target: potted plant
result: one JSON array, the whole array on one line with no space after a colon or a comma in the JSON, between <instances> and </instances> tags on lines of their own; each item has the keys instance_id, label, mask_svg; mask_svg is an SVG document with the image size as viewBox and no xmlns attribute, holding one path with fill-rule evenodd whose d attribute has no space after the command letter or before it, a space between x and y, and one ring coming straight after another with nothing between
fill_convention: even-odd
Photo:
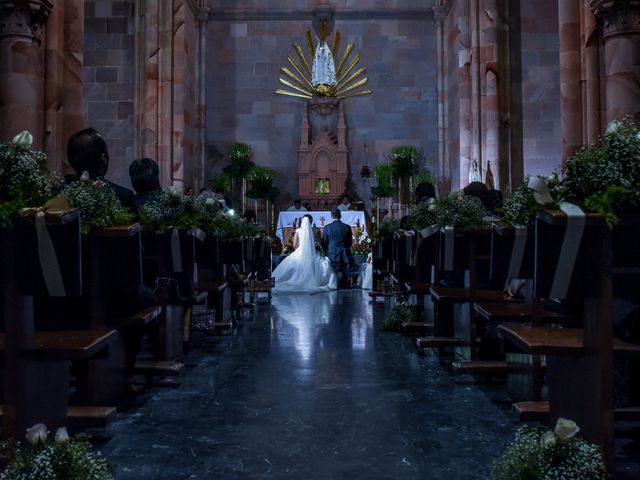
<instances>
[{"instance_id":1,"label":"potted plant","mask_svg":"<svg viewBox=\"0 0 640 480\"><path fill-rule=\"evenodd\" d=\"M418 171L424 160L424 151L420 148L409 145L397 145L392 148L387 158L390 164L393 168L393 175L398 180L399 194L399 204L407 204L410 198L411 184L411 179Z\"/></svg>"},{"instance_id":2,"label":"potted plant","mask_svg":"<svg viewBox=\"0 0 640 480\"><path fill-rule=\"evenodd\" d=\"M250 145L243 143L237 142L230 145L228 149L228 156L230 160L231 164L222 170L233 179L232 186L236 180L240 182L240 196L242 213L245 209L246 185L247 177L255 165L250 159L252 154L252 148Z\"/></svg>"}]
</instances>

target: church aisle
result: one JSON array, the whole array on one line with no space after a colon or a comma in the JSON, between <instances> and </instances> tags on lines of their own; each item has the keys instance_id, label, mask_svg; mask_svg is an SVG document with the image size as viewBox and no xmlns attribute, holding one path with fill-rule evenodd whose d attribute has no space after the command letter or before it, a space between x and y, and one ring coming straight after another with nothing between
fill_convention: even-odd
<instances>
[{"instance_id":1,"label":"church aisle","mask_svg":"<svg viewBox=\"0 0 640 480\"><path fill-rule=\"evenodd\" d=\"M259 303L254 320L245 320L238 335L215 337L185 358L190 366L180 388L159 391L140 408L121 415L108 431L114 436L102 451L118 466L118 479L350 479L473 479L488 478L490 464L514 430L514 421L494 406L478 388L455 383L454 378L441 367L436 357L418 356L406 338L379 331L383 309L371 309L366 293L359 290L345 290L314 295L275 295L272 306Z\"/></svg>"}]
</instances>

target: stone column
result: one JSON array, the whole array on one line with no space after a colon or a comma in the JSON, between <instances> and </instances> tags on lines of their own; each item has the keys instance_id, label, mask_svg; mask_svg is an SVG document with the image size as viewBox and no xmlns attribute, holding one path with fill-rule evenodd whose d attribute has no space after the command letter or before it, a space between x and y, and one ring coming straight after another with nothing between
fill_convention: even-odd
<instances>
[{"instance_id":1,"label":"stone column","mask_svg":"<svg viewBox=\"0 0 640 480\"><path fill-rule=\"evenodd\" d=\"M197 191L204 186L206 175L206 56L207 34L208 21L210 10L206 4L206 0L200 0L196 19L198 30L198 46L197 71L196 75L198 88L197 96L196 115L196 123L198 143L196 150L198 157L198 177L194 183L194 190Z\"/></svg>"},{"instance_id":2,"label":"stone column","mask_svg":"<svg viewBox=\"0 0 640 480\"><path fill-rule=\"evenodd\" d=\"M604 42L604 64L606 99L606 122L628 115L640 120L640 0L591 0L591 6L594 13L600 20L602 24L602 34Z\"/></svg>"},{"instance_id":3,"label":"stone column","mask_svg":"<svg viewBox=\"0 0 640 480\"><path fill-rule=\"evenodd\" d=\"M438 5L433 7L434 20L436 24L437 52L437 89L438 115L437 119L439 166L438 176L442 177L451 178L451 173L448 143L448 86L447 35L445 29L446 20L450 10L450 4L448 0L439 0Z\"/></svg>"},{"instance_id":4,"label":"stone column","mask_svg":"<svg viewBox=\"0 0 640 480\"><path fill-rule=\"evenodd\" d=\"M480 19L480 0L470 0L470 9L469 13L471 38L471 66L470 71L471 79L471 103L472 125L472 161L475 160L479 167L481 176L483 174L483 162L484 158L482 133L483 131L483 111L482 107L483 99L483 78L481 53L482 47ZM469 169L466 170L467 177L466 181L460 186L463 187L468 183L468 177Z\"/></svg>"},{"instance_id":5,"label":"stone column","mask_svg":"<svg viewBox=\"0 0 640 480\"><path fill-rule=\"evenodd\" d=\"M43 131L44 53L42 47L42 39L45 25L53 6L52 2L48 0L14 1L0 0L0 142L5 142L22 130L29 130L34 136L34 148L42 148Z\"/></svg>"},{"instance_id":6,"label":"stone column","mask_svg":"<svg viewBox=\"0 0 640 480\"><path fill-rule=\"evenodd\" d=\"M502 22L497 0L484 0L482 4L482 10L480 22L482 27L482 70L484 74L484 92L482 110L482 155L486 161L493 164L494 185L499 189L503 189L501 183L503 159L500 154L501 131L500 110L501 105L500 96L500 85L502 69L501 60L500 30Z\"/></svg>"},{"instance_id":7,"label":"stone column","mask_svg":"<svg viewBox=\"0 0 640 480\"><path fill-rule=\"evenodd\" d=\"M602 108L601 93L600 53L601 35L597 24L597 20L588 4L589 0L582 0L581 11L581 38L582 90L583 100L582 104L583 118L583 143L592 144L596 142L602 130L601 112Z\"/></svg>"},{"instance_id":8,"label":"stone column","mask_svg":"<svg viewBox=\"0 0 640 480\"><path fill-rule=\"evenodd\" d=\"M470 35L466 17L458 18L458 29L460 33L458 41L462 48L458 51L458 87L459 109L459 178L457 187L462 188L468 184L468 176L473 156L473 137L472 128L473 124L472 109L471 66L472 59ZM456 182L451 182L455 186Z\"/></svg>"},{"instance_id":9,"label":"stone column","mask_svg":"<svg viewBox=\"0 0 640 480\"><path fill-rule=\"evenodd\" d=\"M47 154L50 169L63 173L63 165L66 160L66 146L69 136L83 128L84 122L83 116L84 100L83 90L84 10L84 0L64 0L57 3L47 23L45 58L46 68L44 98L44 149Z\"/></svg>"},{"instance_id":10,"label":"stone column","mask_svg":"<svg viewBox=\"0 0 640 480\"><path fill-rule=\"evenodd\" d=\"M562 147L562 158L564 164L583 143L582 123L581 64L580 29L580 0L563 0L558 2L560 49L560 87L561 109Z\"/></svg>"}]
</instances>

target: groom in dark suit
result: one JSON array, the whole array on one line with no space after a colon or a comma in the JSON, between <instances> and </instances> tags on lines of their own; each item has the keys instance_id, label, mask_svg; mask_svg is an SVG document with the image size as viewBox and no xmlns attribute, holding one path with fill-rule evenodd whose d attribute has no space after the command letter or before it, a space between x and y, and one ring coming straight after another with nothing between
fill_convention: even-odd
<instances>
[{"instance_id":1,"label":"groom in dark suit","mask_svg":"<svg viewBox=\"0 0 640 480\"><path fill-rule=\"evenodd\" d=\"M354 260L351 253L352 237L352 231L351 227L340 220L341 216L341 211L335 208L332 212L333 222L324 227L322 238L322 246L336 273L342 273L342 275L350 278L354 268Z\"/></svg>"}]
</instances>

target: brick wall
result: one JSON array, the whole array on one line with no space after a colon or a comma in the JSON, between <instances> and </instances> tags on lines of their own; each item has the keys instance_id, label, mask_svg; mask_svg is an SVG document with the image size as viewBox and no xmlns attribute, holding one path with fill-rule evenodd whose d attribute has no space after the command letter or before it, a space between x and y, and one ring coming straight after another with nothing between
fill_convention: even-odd
<instances>
[{"instance_id":1,"label":"brick wall","mask_svg":"<svg viewBox=\"0 0 640 480\"><path fill-rule=\"evenodd\" d=\"M123 185L130 186L128 166L133 159L133 124L134 72L134 30L133 1L98 0L85 2L84 43L84 112L85 126L95 128L102 133L108 144L111 160L107 178Z\"/></svg>"},{"instance_id":2,"label":"brick wall","mask_svg":"<svg viewBox=\"0 0 640 480\"><path fill-rule=\"evenodd\" d=\"M300 142L299 129L303 108L302 100L295 100L275 94L280 68L288 64L287 59L292 43L304 44L304 34L311 26L311 12L306 19L273 18L257 21L246 19L216 19L216 8L230 8L230 2L218 1L213 4L213 19L209 22L207 56L207 125L208 177L228 163L226 153L228 145L235 141L245 142L253 146L255 163L275 168L278 173L276 184L282 191L280 203L286 203L297 194L297 148ZM384 158L392 145L406 143L422 146L428 156L428 167L435 171L437 164L435 25L431 19L393 18L393 7L415 7L415 2L397 0L385 3L385 8L375 1L345 3L345 7L385 11L385 18L360 18L355 14L344 20L339 19L339 4L335 24L343 35L343 48L349 43L355 43L354 53L361 54L360 65L366 67L372 95L346 99L345 106L350 163L354 181L361 197L368 198L373 179L366 183L360 179L359 172L362 165L367 164L371 167ZM243 3L248 14L254 6L262 9L270 5L256 1ZM303 10L305 2L270 2L283 9L287 3ZM364 143L368 144L368 157L365 157Z\"/></svg>"}]
</instances>

